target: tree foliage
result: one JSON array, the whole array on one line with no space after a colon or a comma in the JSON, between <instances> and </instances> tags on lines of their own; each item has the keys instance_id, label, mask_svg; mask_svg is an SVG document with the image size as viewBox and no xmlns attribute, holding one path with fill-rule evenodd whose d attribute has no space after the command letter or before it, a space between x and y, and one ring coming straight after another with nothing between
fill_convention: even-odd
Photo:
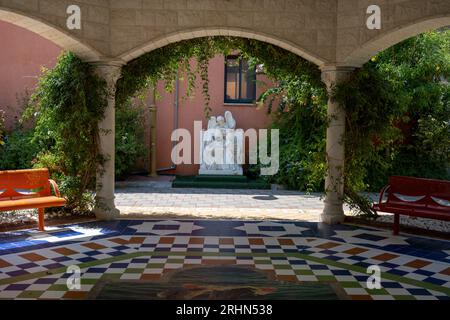
<instances>
[{"instance_id":1,"label":"tree foliage","mask_svg":"<svg viewBox=\"0 0 450 320\"><path fill-rule=\"evenodd\" d=\"M379 54L361 68L352 74L348 81L334 88L333 99L339 101L346 109L346 137L345 188L346 202L357 207L367 213L371 213L370 207L366 201L357 194L361 191L378 191L381 186L387 183L388 177L394 174L443 179L448 179L448 171L450 160L450 98L450 87L446 79L450 79L450 31L426 33L407 40ZM280 147L281 171L272 179L296 189L321 190L325 168L324 144L326 127L326 100L323 86L303 79L301 75L293 75L278 82L278 86L271 89L260 98L267 102L271 93L281 98L281 103L274 126L280 129L282 142ZM281 79L275 75L273 79Z\"/></svg>"}]
</instances>

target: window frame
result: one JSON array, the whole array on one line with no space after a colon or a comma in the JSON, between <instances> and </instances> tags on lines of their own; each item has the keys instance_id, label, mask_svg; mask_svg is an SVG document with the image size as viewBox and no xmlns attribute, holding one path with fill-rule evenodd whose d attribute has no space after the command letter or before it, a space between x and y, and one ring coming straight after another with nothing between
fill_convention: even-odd
<instances>
[{"instance_id":1,"label":"window frame","mask_svg":"<svg viewBox=\"0 0 450 320\"><path fill-rule=\"evenodd\" d=\"M249 70L253 69L254 79L255 83L253 93L253 99L242 99L242 64L244 59L239 55L229 55L225 57L225 61L224 84L224 104L255 104L257 91L256 78L257 77L256 66L249 68ZM239 59L239 84L238 89L239 99L231 99L227 98L227 89L228 67L228 60L233 59Z\"/></svg>"}]
</instances>

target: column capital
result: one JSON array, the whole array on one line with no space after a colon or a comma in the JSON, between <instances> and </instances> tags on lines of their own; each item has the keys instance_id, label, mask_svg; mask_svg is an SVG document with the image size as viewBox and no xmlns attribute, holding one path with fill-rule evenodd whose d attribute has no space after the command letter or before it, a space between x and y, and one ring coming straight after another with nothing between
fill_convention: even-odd
<instances>
[{"instance_id":1,"label":"column capital","mask_svg":"<svg viewBox=\"0 0 450 320\"><path fill-rule=\"evenodd\" d=\"M320 68L322 73L321 79L326 85L329 91L331 89L334 84L339 83L346 80L350 75L353 71L357 69L356 67L347 66L325 65Z\"/></svg>"},{"instance_id":2,"label":"column capital","mask_svg":"<svg viewBox=\"0 0 450 320\"><path fill-rule=\"evenodd\" d=\"M91 62L92 66L93 65L98 76L102 77L107 83L110 88L115 86L116 82L121 76L121 72L122 68L126 63L121 60L102 60L100 61Z\"/></svg>"}]
</instances>

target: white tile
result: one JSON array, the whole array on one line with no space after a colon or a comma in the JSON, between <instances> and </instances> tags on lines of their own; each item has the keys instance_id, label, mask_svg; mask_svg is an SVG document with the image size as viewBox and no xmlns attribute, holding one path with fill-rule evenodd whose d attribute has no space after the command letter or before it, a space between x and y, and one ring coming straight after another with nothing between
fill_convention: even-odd
<instances>
[{"instance_id":1,"label":"white tile","mask_svg":"<svg viewBox=\"0 0 450 320\"><path fill-rule=\"evenodd\" d=\"M5 299L13 299L20 295L22 291L0 291L0 298Z\"/></svg>"},{"instance_id":2,"label":"white tile","mask_svg":"<svg viewBox=\"0 0 450 320\"><path fill-rule=\"evenodd\" d=\"M140 279L141 275L141 273L127 273L123 274L120 278L122 280L135 280Z\"/></svg>"},{"instance_id":3,"label":"white tile","mask_svg":"<svg viewBox=\"0 0 450 320\"><path fill-rule=\"evenodd\" d=\"M348 295L368 295L368 292L363 288L344 288L344 289Z\"/></svg>"},{"instance_id":4,"label":"white tile","mask_svg":"<svg viewBox=\"0 0 450 320\"><path fill-rule=\"evenodd\" d=\"M389 295L371 295L372 299L375 300L395 300L395 298Z\"/></svg>"}]
</instances>

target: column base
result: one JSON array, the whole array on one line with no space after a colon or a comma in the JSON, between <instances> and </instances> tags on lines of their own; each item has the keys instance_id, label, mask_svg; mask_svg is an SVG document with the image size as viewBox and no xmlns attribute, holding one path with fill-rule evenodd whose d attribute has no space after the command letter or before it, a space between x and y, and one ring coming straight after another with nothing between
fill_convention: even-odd
<instances>
[{"instance_id":1,"label":"column base","mask_svg":"<svg viewBox=\"0 0 450 320\"><path fill-rule=\"evenodd\" d=\"M320 217L320 222L331 225L343 223L345 219L345 215L332 215L324 213L322 213Z\"/></svg>"},{"instance_id":2,"label":"column base","mask_svg":"<svg viewBox=\"0 0 450 320\"><path fill-rule=\"evenodd\" d=\"M96 203L95 207L93 211L95 215L98 220L104 220L106 221L118 219L120 215L120 211L116 208L114 203L114 199L101 199L103 200L96 199Z\"/></svg>"},{"instance_id":3,"label":"column base","mask_svg":"<svg viewBox=\"0 0 450 320\"><path fill-rule=\"evenodd\" d=\"M320 217L320 221L327 224L339 224L345 221L345 215L343 209L343 205L341 202L337 203L329 203L325 201L325 207L323 212Z\"/></svg>"}]
</instances>

